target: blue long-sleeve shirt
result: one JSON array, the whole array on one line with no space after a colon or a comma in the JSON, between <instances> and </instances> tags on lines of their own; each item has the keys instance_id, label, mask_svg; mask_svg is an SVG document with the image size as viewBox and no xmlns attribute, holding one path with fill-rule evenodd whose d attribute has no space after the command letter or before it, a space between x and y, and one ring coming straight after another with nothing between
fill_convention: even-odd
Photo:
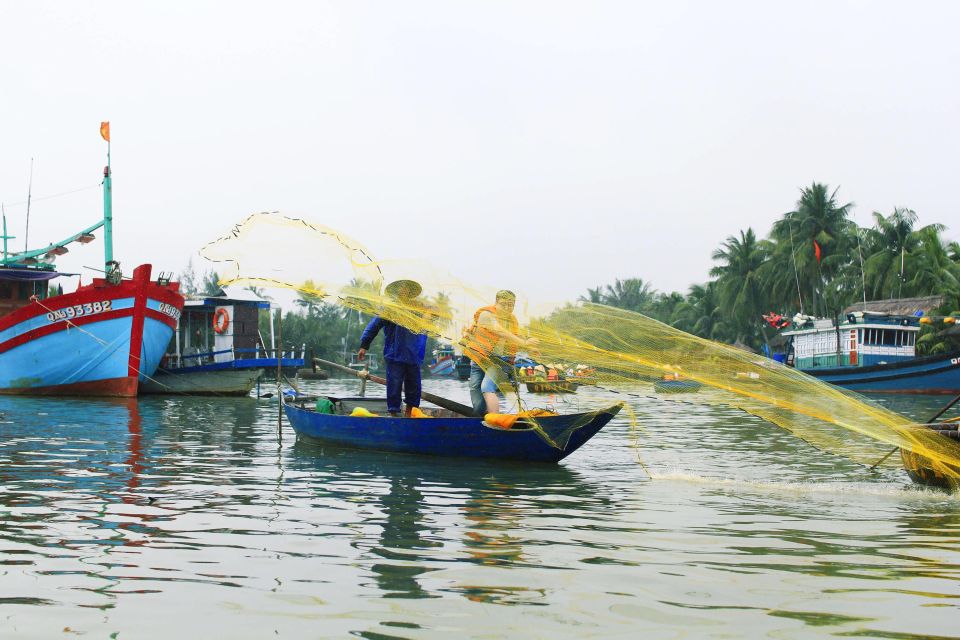
<instances>
[{"instance_id":1,"label":"blue long-sleeve shirt","mask_svg":"<svg viewBox=\"0 0 960 640\"><path fill-rule=\"evenodd\" d=\"M371 344L382 328L384 332L384 350L383 355L385 359L408 364L420 365L424 359L427 336L423 334L416 334L403 327L379 317L375 316L368 324L361 336L360 347L368 351Z\"/></svg>"}]
</instances>

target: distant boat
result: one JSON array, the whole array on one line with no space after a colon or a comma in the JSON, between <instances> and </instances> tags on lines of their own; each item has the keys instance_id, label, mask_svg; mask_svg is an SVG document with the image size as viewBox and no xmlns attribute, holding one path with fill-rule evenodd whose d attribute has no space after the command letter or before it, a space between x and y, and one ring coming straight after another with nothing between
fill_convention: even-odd
<instances>
[{"instance_id":1,"label":"distant boat","mask_svg":"<svg viewBox=\"0 0 960 640\"><path fill-rule=\"evenodd\" d=\"M285 401L284 410L298 437L322 443L353 448L454 457L497 459L536 462L558 462L578 449L604 427L622 408L622 402L596 411L536 418L536 424L519 419L510 430L487 425L482 418L463 417L445 410L433 409L433 417L425 418L386 417L386 399L366 398L328 398L333 413L324 413L307 406L308 400L295 403ZM374 417L356 417L349 415L357 406L378 415Z\"/></svg>"},{"instance_id":2,"label":"distant boat","mask_svg":"<svg viewBox=\"0 0 960 640\"><path fill-rule=\"evenodd\" d=\"M572 370L568 370L560 364L540 364L525 356L519 356L514 364L518 382L524 384L528 392L535 393L575 393L580 385L596 383L585 376L581 378L576 378ZM563 376L566 370L567 375Z\"/></svg>"},{"instance_id":3,"label":"distant boat","mask_svg":"<svg viewBox=\"0 0 960 640\"><path fill-rule=\"evenodd\" d=\"M580 384L578 381L569 379L561 379L559 380L525 380L524 384L528 392L535 393L575 393Z\"/></svg>"},{"instance_id":4,"label":"distant boat","mask_svg":"<svg viewBox=\"0 0 960 640\"><path fill-rule=\"evenodd\" d=\"M457 361L453 348L449 345L442 345L433 351L433 358L428 367L431 376L438 377L450 377L456 375L457 371L456 369Z\"/></svg>"},{"instance_id":5,"label":"distant boat","mask_svg":"<svg viewBox=\"0 0 960 640\"><path fill-rule=\"evenodd\" d=\"M872 312L855 311L846 314L846 320L837 326L829 319L818 320L797 316L789 329L782 333L788 340L788 351L783 360L788 364L825 382L860 392L927 394L960 394L960 351L926 356L916 356L916 341L920 328L920 317Z\"/></svg>"},{"instance_id":6,"label":"distant boat","mask_svg":"<svg viewBox=\"0 0 960 640\"><path fill-rule=\"evenodd\" d=\"M221 289L217 295L186 302L173 339L169 341L168 351L156 373L139 387L142 394L219 395L243 396L248 394L264 373L275 375L278 366L291 377L306 363L305 350L267 348L260 344L259 310L270 309L270 303L249 290L229 286Z\"/></svg>"},{"instance_id":7,"label":"distant boat","mask_svg":"<svg viewBox=\"0 0 960 640\"><path fill-rule=\"evenodd\" d=\"M33 395L136 396L139 382L154 375L179 318L184 300L179 293L179 285L162 274L151 281L152 265L146 264L135 267L131 278L125 278L112 254L112 179L109 162L104 172L104 216L101 221L61 241L40 249L14 253L8 251L7 217L3 217L3 253L0 262L0 394ZM73 292L56 294L49 285L56 278L72 275L58 272L53 265L55 258L68 252L72 243L86 244L94 239L93 231L104 231L105 274Z\"/></svg>"},{"instance_id":8,"label":"distant boat","mask_svg":"<svg viewBox=\"0 0 960 640\"><path fill-rule=\"evenodd\" d=\"M158 369L154 376L140 384L140 394L210 395L223 396L247 396L263 374L263 369L230 369L199 371L173 371Z\"/></svg>"}]
</instances>

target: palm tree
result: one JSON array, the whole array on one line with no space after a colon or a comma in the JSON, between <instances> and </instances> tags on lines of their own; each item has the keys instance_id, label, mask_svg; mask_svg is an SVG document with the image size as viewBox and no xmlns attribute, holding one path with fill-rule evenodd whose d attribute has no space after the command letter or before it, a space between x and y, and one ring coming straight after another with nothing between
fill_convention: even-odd
<instances>
[{"instance_id":1,"label":"palm tree","mask_svg":"<svg viewBox=\"0 0 960 640\"><path fill-rule=\"evenodd\" d=\"M760 319L767 301L767 297L762 275L764 266L770 255L772 247L768 241L758 241L752 228L748 228L745 232L741 230L739 238L731 236L711 255L714 260L722 263L712 268L710 274L717 277L717 291L719 305L725 315L733 320L736 328L736 339L749 343L757 339L758 327L766 343L767 337Z\"/></svg>"},{"instance_id":2,"label":"palm tree","mask_svg":"<svg viewBox=\"0 0 960 640\"><path fill-rule=\"evenodd\" d=\"M923 251L926 236L933 233L926 250L934 252L930 257L935 263L940 259L949 260L939 236L945 227L938 224L928 225L920 229L914 229L918 216L914 211L906 208L896 208L889 217L874 211L875 227L867 233L868 252L864 266L867 283L867 295L875 299L920 295L914 274L920 266L917 259ZM907 286L905 295L904 286L913 279L915 283Z\"/></svg>"},{"instance_id":3,"label":"palm tree","mask_svg":"<svg viewBox=\"0 0 960 640\"><path fill-rule=\"evenodd\" d=\"M781 249L776 253L778 265L776 271L781 281L794 272L799 281L801 301L805 298L811 304L811 311L815 316L824 305L825 284L852 262L855 226L848 217L854 203L839 205L836 200L837 189L829 193L827 185L815 182L801 190L801 196L796 205L796 210L788 213L775 223L771 235Z\"/></svg>"},{"instance_id":4,"label":"palm tree","mask_svg":"<svg viewBox=\"0 0 960 640\"><path fill-rule=\"evenodd\" d=\"M931 295L942 294L950 301L960 297L960 263L954 262L949 255L949 246L944 243L940 235L941 225L928 225L915 233L920 245L914 250L911 260L914 265L907 282L908 290L911 295Z\"/></svg>"},{"instance_id":5,"label":"palm tree","mask_svg":"<svg viewBox=\"0 0 960 640\"><path fill-rule=\"evenodd\" d=\"M649 308L650 316L665 323L669 324L680 307L685 301L684 296L678 292L672 292L657 295Z\"/></svg>"},{"instance_id":6,"label":"palm tree","mask_svg":"<svg viewBox=\"0 0 960 640\"><path fill-rule=\"evenodd\" d=\"M655 301L656 291L650 285L639 278L628 278L624 280L616 279L613 285L607 285L602 296L602 302L607 305L642 313Z\"/></svg>"},{"instance_id":7,"label":"palm tree","mask_svg":"<svg viewBox=\"0 0 960 640\"><path fill-rule=\"evenodd\" d=\"M703 285L697 284L691 286L690 290L683 303L677 306L671 324L682 330L707 339L716 340L733 340L736 336L729 336L728 325L717 302L717 282L713 280Z\"/></svg>"},{"instance_id":8,"label":"palm tree","mask_svg":"<svg viewBox=\"0 0 960 640\"><path fill-rule=\"evenodd\" d=\"M953 241L948 244L948 253L950 258L953 262L960 263L960 243Z\"/></svg>"},{"instance_id":9,"label":"palm tree","mask_svg":"<svg viewBox=\"0 0 960 640\"><path fill-rule=\"evenodd\" d=\"M587 296L579 296L579 301L597 304L603 304L603 287L602 285L595 288L587 288Z\"/></svg>"},{"instance_id":10,"label":"palm tree","mask_svg":"<svg viewBox=\"0 0 960 640\"><path fill-rule=\"evenodd\" d=\"M317 307L324 302L322 292L313 281L308 279L303 284L297 291L298 297L294 304L305 308L307 312L308 317L313 317L316 313Z\"/></svg>"}]
</instances>

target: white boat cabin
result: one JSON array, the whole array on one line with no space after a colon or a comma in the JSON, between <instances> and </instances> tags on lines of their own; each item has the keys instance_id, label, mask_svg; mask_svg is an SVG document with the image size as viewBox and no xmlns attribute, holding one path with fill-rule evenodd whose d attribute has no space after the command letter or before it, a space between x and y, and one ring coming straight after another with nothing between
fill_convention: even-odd
<instances>
[{"instance_id":1,"label":"white boat cabin","mask_svg":"<svg viewBox=\"0 0 960 640\"><path fill-rule=\"evenodd\" d=\"M781 333L790 340L786 363L802 369L845 367L861 367L891 363L916 358L916 340L920 329L919 317L891 315L881 313L857 311L846 314L846 320L836 327L831 319L814 319L808 316L794 316L792 329Z\"/></svg>"},{"instance_id":2,"label":"white boat cabin","mask_svg":"<svg viewBox=\"0 0 960 640\"><path fill-rule=\"evenodd\" d=\"M224 288L218 296L211 296L197 300L187 300L166 357L165 366L170 368L189 367L261 357L275 357L273 346L273 328L271 316L271 334L268 344L260 334L258 324L260 308L270 310L270 303L245 290L234 288Z\"/></svg>"}]
</instances>

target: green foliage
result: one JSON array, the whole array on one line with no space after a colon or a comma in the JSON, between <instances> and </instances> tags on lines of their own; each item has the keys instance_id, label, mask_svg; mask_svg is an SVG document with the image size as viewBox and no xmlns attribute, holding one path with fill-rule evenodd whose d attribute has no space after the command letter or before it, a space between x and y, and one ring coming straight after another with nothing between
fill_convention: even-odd
<instances>
[{"instance_id":1,"label":"green foliage","mask_svg":"<svg viewBox=\"0 0 960 640\"><path fill-rule=\"evenodd\" d=\"M210 271L203 279L202 288L199 292L200 294L208 296L215 296L219 294L221 290L219 283L219 275L214 271Z\"/></svg>"},{"instance_id":2,"label":"green foliage","mask_svg":"<svg viewBox=\"0 0 960 640\"><path fill-rule=\"evenodd\" d=\"M177 276L177 280L180 284L180 289L181 293L190 297L203 296L213 296L218 294L220 290L218 274L214 271L207 272L202 274L197 273L192 263L192 258L190 258L187 265L183 271Z\"/></svg>"},{"instance_id":3,"label":"green foliage","mask_svg":"<svg viewBox=\"0 0 960 640\"><path fill-rule=\"evenodd\" d=\"M634 310L704 338L732 343L741 341L756 349L773 334L761 317L764 312L776 311L787 317L799 312L817 316L835 317L856 301L936 295L943 295L947 299L941 314L960 310L960 242L945 242L941 235L946 228L938 223L915 229L918 215L909 208L897 208L888 216L874 212L872 228L861 229L849 217L853 203L840 204L827 185L815 182L803 189L794 209L775 221L768 239L758 239L753 229L741 230L738 236L729 236L712 255L715 263L709 283L693 285L685 296L678 293L660 294L638 277L590 288L579 300ZM941 329L925 328L917 342L920 353L933 353L960 348L960 336L952 336ZM821 252L817 260L816 244Z\"/></svg>"}]
</instances>

